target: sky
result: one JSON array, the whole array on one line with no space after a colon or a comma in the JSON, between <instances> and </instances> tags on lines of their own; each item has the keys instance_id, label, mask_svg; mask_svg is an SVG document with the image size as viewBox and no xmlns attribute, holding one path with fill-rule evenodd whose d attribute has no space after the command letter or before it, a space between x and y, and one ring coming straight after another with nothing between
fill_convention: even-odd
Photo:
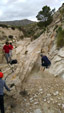
<instances>
[{"instance_id":1,"label":"sky","mask_svg":"<svg viewBox=\"0 0 64 113\"><path fill-rule=\"evenodd\" d=\"M64 0L0 0L0 21L8 21L17 20L28 19L34 21L38 20L36 18L36 17L39 11L41 11L43 6L47 5L48 6L52 9L55 8L57 11L60 6L61 8L62 3L64 3Z\"/></svg>"}]
</instances>

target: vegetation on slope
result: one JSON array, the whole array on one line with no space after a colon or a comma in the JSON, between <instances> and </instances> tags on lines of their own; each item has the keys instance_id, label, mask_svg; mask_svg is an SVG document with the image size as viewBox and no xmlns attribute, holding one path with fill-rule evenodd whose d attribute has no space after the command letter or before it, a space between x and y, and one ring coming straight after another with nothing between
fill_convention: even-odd
<instances>
[{"instance_id":1,"label":"vegetation on slope","mask_svg":"<svg viewBox=\"0 0 64 113\"><path fill-rule=\"evenodd\" d=\"M57 44L57 47L63 47L64 45L64 29L61 28L63 27L59 27L57 31L57 42L56 40Z\"/></svg>"},{"instance_id":2,"label":"vegetation on slope","mask_svg":"<svg viewBox=\"0 0 64 113\"><path fill-rule=\"evenodd\" d=\"M53 16L55 9L51 10L50 7L46 6L44 6L40 12L39 12L37 16L36 16L39 21L38 24L39 27L47 27L53 20Z\"/></svg>"}]
</instances>

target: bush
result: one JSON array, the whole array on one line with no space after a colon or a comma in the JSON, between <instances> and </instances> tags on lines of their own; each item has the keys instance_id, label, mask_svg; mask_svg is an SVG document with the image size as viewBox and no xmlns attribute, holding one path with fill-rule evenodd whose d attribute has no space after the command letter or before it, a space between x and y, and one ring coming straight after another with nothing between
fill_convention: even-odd
<instances>
[{"instance_id":1,"label":"bush","mask_svg":"<svg viewBox=\"0 0 64 113\"><path fill-rule=\"evenodd\" d=\"M13 39L13 36L11 35L7 36L11 39Z\"/></svg>"},{"instance_id":2,"label":"bush","mask_svg":"<svg viewBox=\"0 0 64 113\"><path fill-rule=\"evenodd\" d=\"M11 27L12 30L15 30L15 27Z\"/></svg>"},{"instance_id":3,"label":"bush","mask_svg":"<svg viewBox=\"0 0 64 113\"><path fill-rule=\"evenodd\" d=\"M60 26L56 31L57 33L62 31L62 27Z\"/></svg>"},{"instance_id":4,"label":"bush","mask_svg":"<svg viewBox=\"0 0 64 113\"><path fill-rule=\"evenodd\" d=\"M37 39L44 31L44 30L40 32L35 35L34 34L34 39Z\"/></svg>"},{"instance_id":5,"label":"bush","mask_svg":"<svg viewBox=\"0 0 64 113\"><path fill-rule=\"evenodd\" d=\"M64 45L64 29L63 31L61 27L60 27L57 32L57 47L63 47Z\"/></svg>"},{"instance_id":6,"label":"bush","mask_svg":"<svg viewBox=\"0 0 64 113\"><path fill-rule=\"evenodd\" d=\"M17 26L17 29L21 31L23 29L19 26Z\"/></svg>"},{"instance_id":7,"label":"bush","mask_svg":"<svg viewBox=\"0 0 64 113\"><path fill-rule=\"evenodd\" d=\"M0 27L4 28L8 28L8 26L4 24L0 24Z\"/></svg>"}]
</instances>

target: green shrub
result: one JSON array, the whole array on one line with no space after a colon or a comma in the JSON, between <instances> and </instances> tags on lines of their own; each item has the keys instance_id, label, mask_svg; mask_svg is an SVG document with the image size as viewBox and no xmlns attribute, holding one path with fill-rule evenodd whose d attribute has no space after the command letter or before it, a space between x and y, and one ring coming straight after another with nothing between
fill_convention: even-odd
<instances>
[{"instance_id":1,"label":"green shrub","mask_svg":"<svg viewBox=\"0 0 64 113\"><path fill-rule=\"evenodd\" d=\"M57 44L57 47L61 47L60 48L64 46L64 29L63 31L61 27L60 27L57 32L57 42L56 40Z\"/></svg>"},{"instance_id":2,"label":"green shrub","mask_svg":"<svg viewBox=\"0 0 64 113\"><path fill-rule=\"evenodd\" d=\"M9 35L8 38L13 39L13 35Z\"/></svg>"},{"instance_id":3,"label":"green shrub","mask_svg":"<svg viewBox=\"0 0 64 113\"><path fill-rule=\"evenodd\" d=\"M62 27L61 26L57 28L59 29L56 30L57 33L61 31L62 31Z\"/></svg>"},{"instance_id":4,"label":"green shrub","mask_svg":"<svg viewBox=\"0 0 64 113\"><path fill-rule=\"evenodd\" d=\"M11 27L12 30L15 30L15 27Z\"/></svg>"},{"instance_id":5,"label":"green shrub","mask_svg":"<svg viewBox=\"0 0 64 113\"><path fill-rule=\"evenodd\" d=\"M21 31L22 30L21 26L17 26L17 29Z\"/></svg>"},{"instance_id":6,"label":"green shrub","mask_svg":"<svg viewBox=\"0 0 64 113\"><path fill-rule=\"evenodd\" d=\"M33 36L34 38L35 39L36 39L45 31L42 31Z\"/></svg>"},{"instance_id":7,"label":"green shrub","mask_svg":"<svg viewBox=\"0 0 64 113\"><path fill-rule=\"evenodd\" d=\"M8 28L8 26L4 24L0 24L0 27L4 28Z\"/></svg>"}]
</instances>

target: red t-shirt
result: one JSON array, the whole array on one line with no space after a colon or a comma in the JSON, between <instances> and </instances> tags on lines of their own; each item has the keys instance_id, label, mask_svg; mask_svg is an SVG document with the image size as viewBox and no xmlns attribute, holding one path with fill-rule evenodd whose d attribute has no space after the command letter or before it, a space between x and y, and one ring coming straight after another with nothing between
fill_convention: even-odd
<instances>
[{"instance_id":1,"label":"red t-shirt","mask_svg":"<svg viewBox=\"0 0 64 113\"><path fill-rule=\"evenodd\" d=\"M4 53L9 53L9 45L4 45L3 50L6 52Z\"/></svg>"},{"instance_id":2,"label":"red t-shirt","mask_svg":"<svg viewBox=\"0 0 64 113\"><path fill-rule=\"evenodd\" d=\"M12 50L13 48L13 46L9 44L9 49Z\"/></svg>"}]
</instances>

